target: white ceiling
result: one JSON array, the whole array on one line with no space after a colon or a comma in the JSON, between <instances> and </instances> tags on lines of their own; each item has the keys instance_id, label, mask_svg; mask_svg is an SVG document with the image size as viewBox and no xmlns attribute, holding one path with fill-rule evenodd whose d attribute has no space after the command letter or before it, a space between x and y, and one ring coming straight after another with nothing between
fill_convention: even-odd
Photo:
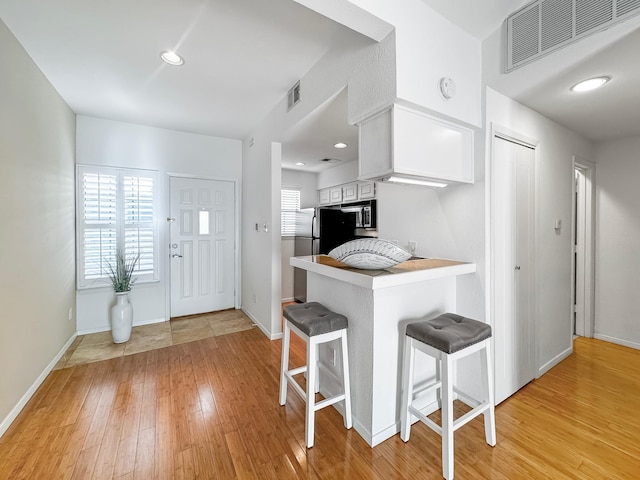
<instances>
[{"instance_id":1,"label":"white ceiling","mask_svg":"<svg viewBox=\"0 0 640 480\"><path fill-rule=\"evenodd\" d=\"M358 128L347 123L347 93L346 89L322 105L288 131L283 139L282 160L283 168L294 169L302 171L316 172L358 159ZM337 149L332 146L339 142L347 143L348 147L343 149ZM305 166L296 166L295 162L304 162ZM330 162L322 161L330 158Z\"/></svg>"},{"instance_id":2,"label":"white ceiling","mask_svg":"<svg viewBox=\"0 0 640 480\"><path fill-rule=\"evenodd\" d=\"M114 0L101 2L88 0L0 0L0 16L75 113L198 133L233 138L244 138L285 95L288 89L312 67L333 42L348 41L357 34L290 0ZM172 49L185 58L184 67L174 67L164 64L159 57L160 51Z\"/></svg>"},{"instance_id":3,"label":"white ceiling","mask_svg":"<svg viewBox=\"0 0 640 480\"><path fill-rule=\"evenodd\" d=\"M0 16L75 113L228 138L245 138L283 97L294 82L303 76L333 44L343 45L359 39L359 35L290 0L146 0L101 2L85 0L0 0ZM566 72L549 72L547 80L516 99L595 141L627 135L640 135L639 64L635 46L640 40L637 33ZM309 172L336 165L320 163L321 158L340 158L343 163L357 158L357 130L346 123L346 95L340 94L289 132L283 146L284 167L293 167L294 161L305 161ZM502 25L506 16L528 2L520 0L421 0L481 41ZM579 97L568 93L568 89L578 78L610 73L615 79L596 95ZM186 58L184 67L171 67L160 62L159 52L166 49L174 49ZM351 146L342 152L332 148L339 136Z\"/></svg>"},{"instance_id":4,"label":"white ceiling","mask_svg":"<svg viewBox=\"0 0 640 480\"><path fill-rule=\"evenodd\" d=\"M522 6L530 2L532 0L421 0L434 10L443 16L459 26L468 33L480 40L484 39L498 28L499 28L506 17L517 10Z\"/></svg>"},{"instance_id":5,"label":"white ceiling","mask_svg":"<svg viewBox=\"0 0 640 480\"><path fill-rule=\"evenodd\" d=\"M556 75L521 95L518 100L539 112L589 139L596 142L640 135L640 28L580 64ZM585 93L570 92L569 88L582 80L602 75L611 76L611 81L598 90Z\"/></svg>"}]
</instances>

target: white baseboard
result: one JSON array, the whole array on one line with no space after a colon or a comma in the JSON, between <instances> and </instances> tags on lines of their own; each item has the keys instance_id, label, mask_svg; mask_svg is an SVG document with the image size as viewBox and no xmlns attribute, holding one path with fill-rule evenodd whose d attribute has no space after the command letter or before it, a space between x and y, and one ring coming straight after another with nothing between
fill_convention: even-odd
<instances>
[{"instance_id":1,"label":"white baseboard","mask_svg":"<svg viewBox=\"0 0 640 480\"><path fill-rule=\"evenodd\" d=\"M5 418L0 424L0 436L1 438L43 382L47 376L53 369L73 342L77 336L75 332L68 340L31 386Z\"/></svg>"},{"instance_id":2,"label":"white baseboard","mask_svg":"<svg viewBox=\"0 0 640 480\"><path fill-rule=\"evenodd\" d=\"M544 374L563 360L569 356L573 353L573 348L572 346L562 352L545 364L538 369L538 374L537 379Z\"/></svg>"},{"instance_id":3,"label":"white baseboard","mask_svg":"<svg viewBox=\"0 0 640 480\"><path fill-rule=\"evenodd\" d=\"M111 330L110 326L100 326L102 327L97 327L89 329L81 330L76 333L79 335L85 335L103 332ZM148 325L152 324L161 323L168 320L164 318L160 318L158 319L151 319L133 323L133 327Z\"/></svg>"},{"instance_id":4,"label":"white baseboard","mask_svg":"<svg viewBox=\"0 0 640 480\"><path fill-rule=\"evenodd\" d=\"M640 350L640 344L626 340L621 339L614 337L609 336L600 334L594 334L594 338L601 340L631 348Z\"/></svg>"},{"instance_id":5,"label":"white baseboard","mask_svg":"<svg viewBox=\"0 0 640 480\"><path fill-rule=\"evenodd\" d=\"M289 297L291 298L284 298L280 301L283 303L286 303L295 301L295 298L293 297Z\"/></svg>"},{"instance_id":6,"label":"white baseboard","mask_svg":"<svg viewBox=\"0 0 640 480\"><path fill-rule=\"evenodd\" d=\"M283 334L281 333L272 334L266 330L266 329L251 313L244 309L241 309L252 321L264 334L265 336L271 340L275 340L283 338Z\"/></svg>"}]
</instances>

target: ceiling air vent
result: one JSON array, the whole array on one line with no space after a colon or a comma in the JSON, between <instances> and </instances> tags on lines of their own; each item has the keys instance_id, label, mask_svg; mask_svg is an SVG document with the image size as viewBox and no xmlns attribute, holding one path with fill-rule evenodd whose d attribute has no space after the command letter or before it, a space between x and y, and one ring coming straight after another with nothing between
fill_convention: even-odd
<instances>
[{"instance_id":1,"label":"ceiling air vent","mask_svg":"<svg viewBox=\"0 0 640 480\"><path fill-rule=\"evenodd\" d=\"M640 0L616 0L616 16L619 18L637 9L640 9Z\"/></svg>"},{"instance_id":2,"label":"ceiling air vent","mask_svg":"<svg viewBox=\"0 0 640 480\"><path fill-rule=\"evenodd\" d=\"M533 61L542 56L581 39L585 36L607 28L632 16L640 13L640 0L535 0L507 18L507 33L505 70L508 72Z\"/></svg>"},{"instance_id":3,"label":"ceiling air vent","mask_svg":"<svg viewBox=\"0 0 640 480\"><path fill-rule=\"evenodd\" d=\"M287 92L287 111L289 111L301 100L300 93L300 80Z\"/></svg>"}]
</instances>

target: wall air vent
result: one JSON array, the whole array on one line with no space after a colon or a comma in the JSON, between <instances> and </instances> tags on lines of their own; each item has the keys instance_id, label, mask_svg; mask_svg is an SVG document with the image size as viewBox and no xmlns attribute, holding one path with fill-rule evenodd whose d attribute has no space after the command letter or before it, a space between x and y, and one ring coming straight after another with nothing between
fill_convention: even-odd
<instances>
[{"instance_id":1,"label":"wall air vent","mask_svg":"<svg viewBox=\"0 0 640 480\"><path fill-rule=\"evenodd\" d=\"M542 56L581 39L585 36L605 29L634 15L640 13L640 0L535 0L507 18L507 33L505 70L508 72L533 61Z\"/></svg>"},{"instance_id":2,"label":"wall air vent","mask_svg":"<svg viewBox=\"0 0 640 480\"><path fill-rule=\"evenodd\" d=\"M300 80L287 92L287 111L289 111L301 100L300 93Z\"/></svg>"}]
</instances>

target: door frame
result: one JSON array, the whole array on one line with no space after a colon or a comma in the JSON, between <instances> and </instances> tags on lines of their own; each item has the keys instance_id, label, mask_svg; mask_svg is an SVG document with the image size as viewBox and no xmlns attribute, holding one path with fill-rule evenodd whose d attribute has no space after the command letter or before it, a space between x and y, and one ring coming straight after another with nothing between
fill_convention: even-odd
<instances>
[{"instance_id":1,"label":"door frame","mask_svg":"<svg viewBox=\"0 0 640 480\"><path fill-rule=\"evenodd\" d=\"M584 328L584 337L593 338L594 334L595 312L595 197L595 185L596 165L576 155L572 155L572 171L580 170L585 178L585 193L584 197L585 217L584 273L584 286L583 307L585 323ZM571 259L571 298L575 298L575 287L574 280L577 269L573 249L575 244L576 218L572 212L571 239L572 250ZM575 176L572 174L572 199L576 199L576 187ZM573 335L573 304L570 313L571 335Z\"/></svg>"},{"instance_id":2,"label":"door frame","mask_svg":"<svg viewBox=\"0 0 640 480\"><path fill-rule=\"evenodd\" d=\"M494 144L496 137L533 149L534 153L533 167L533 223L531 231L531 239L533 244L531 281L532 285L531 300L533 307L531 307L533 336L533 344L534 378L538 378L541 374L539 367L539 355L538 342L539 331L536 319L540 316L537 302L538 290L538 268L537 263L539 245L536 239L536 227L538 223L538 209L536 203L538 184L537 176L538 150L539 141L533 138L494 122L491 122L485 146L486 157L485 168L485 176L487 184L485 191L485 211L489 214L485 214L485 227L486 281L485 314L492 327L495 328L495 321L494 316L496 301L495 282L496 274L494 260L495 256L495 201L494 160L495 151ZM496 350L492 347L492 356ZM495 344L495 336L492 340Z\"/></svg>"},{"instance_id":3,"label":"door frame","mask_svg":"<svg viewBox=\"0 0 640 480\"><path fill-rule=\"evenodd\" d=\"M240 226L241 200L240 181L218 177L178 173L166 172L165 177L165 207L166 217L160 219L161 227L165 232L161 236L164 240L164 247L160 249L160 256L165 260L160 262L164 270L165 286L165 303L166 321L170 320L171 316L171 301L170 250L170 234L169 221L171 209L171 177L199 180L206 180L230 182L234 184L234 213L235 217L234 222L234 265L235 273L234 296L234 308L239 309L241 305L241 257Z\"/></svg>"}]
</instances>

